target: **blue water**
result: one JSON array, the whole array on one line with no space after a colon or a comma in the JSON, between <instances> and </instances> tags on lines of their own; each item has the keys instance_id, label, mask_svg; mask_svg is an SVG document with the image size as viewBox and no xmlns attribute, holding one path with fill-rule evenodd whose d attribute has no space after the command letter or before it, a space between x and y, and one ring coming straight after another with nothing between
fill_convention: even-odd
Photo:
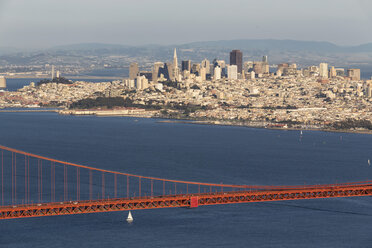
<instances>
[{"instance_id":1,"label":"blue water","mask_svg":"<svg viewBox=\"0 0 372 248\"><path fill-rule=\"evenodd\" d=\"M14 91L19 89L25 86L31 84L29 83L34 82L36 83L43 79L41 78L27 78L15 79L10 78L6 79L7 86L6 90L10 91ZM105 79L83 79L75 80L75 79L71 81L78 81L97 82L109 82L113 80Z\"/></svg>"},{"instance_id":2,"label":"blue water","mask_svg":"<svg viewBox=\"0 0 372 248\"><path fill-rule=\"evenodd\" d=\"M155 119L79 117L58 115L53 113L0 113L0 144L62 160L113 170L149 176L217 183L258 184L269 185L329 183L359 181L372 179L372 167L368 166L367 159L372 158L372 135L304 131L301 141L299 131L285 131L218 126L167 123L160 123ZM119 212L20 219L0 221L0 247L209 247L372 247L371 227L372 223L372 197L357 197L355 198L323 199L211 206L192 209L169 209L133 211L134 223L130 226L125 222L126 212Z\"/></svg>"}]
</instances>

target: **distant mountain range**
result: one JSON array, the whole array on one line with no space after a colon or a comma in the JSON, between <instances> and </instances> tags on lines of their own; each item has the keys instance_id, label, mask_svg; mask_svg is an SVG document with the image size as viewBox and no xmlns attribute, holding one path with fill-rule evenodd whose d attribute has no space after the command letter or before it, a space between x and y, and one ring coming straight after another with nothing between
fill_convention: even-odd
<instances>
[{"instance_id":1,"label":"distant mountain range","mask_svg":"<svg viewBox=\"0 0 372 248\"><path fill-rule=\"evenodd\" d=\"M95 43L84 43L56 46L44 50L47 51L72 51L95 50L104 50L108 51L112 50L121 51L126 51L130 49L154 49L174 47L178 48L187 49L213 48L226 49L256 50L265 51L297 51L339 53L351 53L372 52L372 43L368 43L356 46L340 46L329 42L315 41L283 40L269 39L243 39L239 40L229 40L209 41L195 42L182 44L168 45L151 45L133 46L117 44ZM0 47L0 55L18 52L25 52L24 50L15 48L5 47Z\"/></svg>"},{"instance_id":2,"label":"distant mountain range","mask_svg":"<svg viewBox=\"0 0 372 248\"><path fill-rule=\"evenodd\" d=\"M93 43L86 43L57 46L41 50L26 51L14 48L0 47L0 66L19 65L24 66L52 64L56 66L69 66L85 68L95 75L99 72L104 71L111 75L116 67L120 71L128 68L130 63L135 61L138 62L142 69L150 70L155 61L171 62L173 57L173 49L177 47L177 52L179 60L191 60L194 62L200 62L205 58L211 61L216 58L229 61L229 52L233 49L240 49L243 53L243 57L244 61L254 61L261 60L263 55L268 55L270 64L287 63L295 63L300 67L319 64L321 62L326 62L334 66L348 68L361 68L363 72L372 72L372 43L363 44L356 46L340 46L329 42L309 41L264 39L260 40L246 39L244 40L229 40L194 42L185 44L163 45L149 45L133 46L117 44Z\"/></svg>"},{"instance_id":3,"label":"distant mountain range","mask_svg":"<svg viewBox=\"0 0 372 248\"><path fill-rule=\"evenodd\" d=\"M282 40L268 39L255 40L245 39L240 40L230 40L208 41L196 42L173 45L154 45L132 46L116 44L94 43L86 43L67 45L53 47L47 50L98 50L102 49L113 50L118 50L122 49L124 50L136 48L159 48L174 47L187 49L188 48L218 48L250 50L264 50L273 51L277 50L292 51L337 52L372 52L372 43L368 43L356 46L340 46L329 42L315 41Z\"/></svg>"}]
</instances>

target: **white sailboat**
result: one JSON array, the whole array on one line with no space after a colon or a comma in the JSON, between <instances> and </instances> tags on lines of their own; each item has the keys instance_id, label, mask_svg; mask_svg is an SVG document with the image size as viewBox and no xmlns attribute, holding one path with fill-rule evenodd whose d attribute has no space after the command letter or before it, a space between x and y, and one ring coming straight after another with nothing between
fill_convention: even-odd
<instances>
[{"instance_id":1,"label":"white sailboat","mask_svg":"<svg viewBox=\"0 0 372 248\"><path fill-rule=\"evenodd\" d=\"M133 218L131 214L131 211L129 211L128 216L126 220L128 223L132 223L133 222Z\"/></svg>"},{"instance_id":2,"label":"white sailboat","mask_svg":"<svg viewBox=\"0 0 372 248\"><path fill-rule=\"evenodd\" d=\"M369 167L371 165L370 160L369 158L368 161L367 160Z\"/></svg>"}]
</instances>

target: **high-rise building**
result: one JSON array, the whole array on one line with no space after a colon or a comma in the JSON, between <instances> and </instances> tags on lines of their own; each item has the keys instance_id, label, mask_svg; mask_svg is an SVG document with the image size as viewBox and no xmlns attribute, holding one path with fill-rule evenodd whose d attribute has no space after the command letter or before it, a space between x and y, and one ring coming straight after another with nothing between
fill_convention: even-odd
<instances>
[{"instance_id":1,"label":"high-rise building","mask_svg":"<svg viewBox=\"0 0 372 248\"><path fill-rule=\"evenodd\" d=\"M160 68L164 67L164 63L162 62L155 62L154 65L152 72L152 81L156 83L158 80L159 75L160 77L159 72Z\"/></svg>"},{"instance_id":2,"label":"high-rise building","mask_svg":"<svg viewBox=\"0 0 372 248\"><path fill-rule=\"evenodd\" d=\"M178 65L178 61L177 57L176 48L174 49L173 64L173 68L172 72L173 70L172 80L174 81L178 81L179 70Z\"/></svg>"},{"instance_id":3,"label":"high-rise building","mask_svg":"<svg viewBox=\"0 0 372 248\"><path fill-rule=\"evenodd\" d=\"M337 75L336 70L334 66L332 66L329 71L329 77L332 78L336 77Z\"/></svg>"},{"instance_id":4,"label":"high-rise building","mask_svg":"<svg viewBox=\"0 0 372 248\"><path fill-rule=\"evenodd\" d=\"M347 72L347 76L352 80L359 81L360 79L360 69L348 69Z\"/></svg>"},{"instance_id":5,"label":"high-rise building","mask_svg":"<svg viewBox=\"0 0 372 248\"><path fill-rule=\"evenodd\" d=\"M206 79L206 68L202 67L200 69L199 76L200 76L202 81L205 81Z\"/></svg>"},{"instance_id":6,"label":"high-rise building","mask_svg":"<svg viewBox=\"0 0 372 248\"><path fill-rule=\"evenodd\" d=\"M201 63L201 67L206 69L206 73L209 74L210 72L210 61L206 59L204 59Z\"/></svg>"},{"instance_id":7,"label":"high-rise building","mask_svg":"<svg viewBox=\"0 0 372 248\"><path fill-rule=\"evenodd\" d=\"M221 78L221 68L218 66L217 65L214 69L213 79L216 80L222 79Z\"/></svg>"},{"instance_id":8,"label":"high-rise building","mask_svg":"<svg viewBox=\"0 0 372 248\"><path fill-rule=\"evenodd\" d=\"M264 55L266 56L263 56L262 61L264 63L268 63L268 56Z\"/></svg>"},{"instance_id":9,"label":"high-rise building","mask_svg":"<svg viewBox=\"0 0 372 248\"><path fill-rule=\"evenodd\" d=\"M6 88L6 78L4 76L0 76L0 88Z\"/></svg>"},{"instance_id":10,"label":"high-rise building","mask_svg":"<svg viewBox=\"0 0 372 248\"><path fill-rule=\"evenodd\" d=\"M328 64L326 63L320 63L319 68L319 75L320 77L326 79L324 78L328 78Z\"/></svg>"},{"instance_id":11,"label":"high-rise building","mask_svg":"<svg viewBox=\"0 0 372 248\"><path fill-rule=\"evenodd\" d=\"M228 65L227 68L227 73L228 79L238 79L238 69L237 65Z\"/></svg>"},{"instance_id":12,"label":"high-rise building","mask_svg":"<svg viewBox=\"0 0 372 248\"><path fill-rule=\"evenodd\" d=\"M236 65L237 67L237 71L238 73L242 73L242 67L243 63L242 61L243 55L241 51L239 50L232 50L230 53L230 65Z\"/></svg>"},{"instance_id":13,"label":"high-rise building","mask_svg":"<svg viewBox=\"0 0 372 248\"><path fill-rule=\"evenodd\" d=\"M148 81L146 77L144 76L137 76L135 82L135 88L139 90L142 90L148 88Z\"/></svg>"},{"instance_id":14,"label":"high-rise building","mask_svg":"<svg viewBox=\"0 0 372 248\"><path fill-rule=\"evenodd\" d=\"M132 63L130 64L129 73L129 78L132 79L136 79L138 75L139 71L139 68L137 63Z\"/></svg>"},{"instance_id":15,"label":"high-rise building","mask_svg":"<svg viewBox=\"0 0 372 248\"><path fill-rule=\"evenodd\" d=\"M185 71L186 71L190 72L191 70L191 60L185 60L187 61L182 61L182 72Z\"/></svg>"},{"instance_id":16,"label":"high-rise building","mask_svg":"<svg viewBox=\"0 0 372 248\"><path fill-rule=\"evenodd\" d=\"M54 78L54 74L55 68L53 64L52 67L51 77L52 81Z\"/></svg>"}]
</instances>

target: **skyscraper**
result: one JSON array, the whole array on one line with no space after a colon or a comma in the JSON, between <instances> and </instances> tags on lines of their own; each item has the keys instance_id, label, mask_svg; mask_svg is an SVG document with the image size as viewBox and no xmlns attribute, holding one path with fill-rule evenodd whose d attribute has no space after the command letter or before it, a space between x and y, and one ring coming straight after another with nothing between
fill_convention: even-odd
<instances>
[{"instance_id":1,"label":"skyscraper","mask_svg":"<svg viewBox=\"0 0 372 248\"><path fill-rule=\"evenodd\" d=\"M210 72L210 61L206 59L204 59L201 63L201 67L205 68L206 69L206 73L209 74Z\"/></svg>"},{"instance_id":2,"label":"skyscraper","mask_svg":"<svg viewBox=\"0 0 372 248\"><path fill-rule=\"evenodd\" d=\"M182 71L189 71L190 73L191 69L191 60L185 60L187 61L182 61Z\"/></svg>"},{"instance_id":3,"label":"skyscraper","mask_svg":"<svg viewBox=\"0 0 372 248\"><path fill-rule=\"evenodd\" d=\"M177 57L176 48L174 50L173 65L173 80L178 81L179 70L178 65L178 61Z\"/></svg>"},{"instance_id":4,"label":"skyscraper","mask_svg":"<svg viewBox=\"0 0 372 248\"><path fill-rule=\"evenodd\" d=\"M136 63L132 63L130 64L129 73L129 78L132 79L136 79L139 72L138 64Z\"/></svg>"},{"instance_id":5,"label":"skyscraper","mask_svg":"<svg viewBox=\"0 0 372 248\"><path fill-rule=\"evenodd\" d=\"M238 79L238 75L236 74L238 74L237 67L238 69L237 65L230 65L228 66L227 67L227 71L228 79Z\"/></svg>"},{"instance_id":6,"label":"skyscraper","mask_svg":"<svg viewBox=\"0 0 372 248\"><path fill-rule=\"evenodd\" d=\"M326 63L320 63L319 68L319 76L322 78L328 78L328 64Z\"/></svg>"},{"instance_id":7,"label":"skyscraper","mask_svg":"<svg viewBox=\"0 0 372 248\"><path fill-rule=\"evenodd\" d=\"M268 56L264 55L266 56L263 56L262 61L264 63L268 63Z\"/></svg>"},{"instance_id":8,"label":"skyscraper","mask_svg":"<svg viewBox=\"0 0 372 248\"><path fill-rule=\"evenodd\" d=\"M239 50L232 50L230 53L230 65L237 65L237 71L238 73L242 73L242 66L243 62L242 61L243 55L241 51Z\"/></svg>"},{"instance_id":9,"label":"skyscraper","mask_svg":"<svg viewBox=\"0 0 372 248\"><path fill-rule=\"evenodd\" d=\"M53 64L52 67L51 77L52 81L54 78L54 74L55 68Z\"/></svg>"}]
</instances>

